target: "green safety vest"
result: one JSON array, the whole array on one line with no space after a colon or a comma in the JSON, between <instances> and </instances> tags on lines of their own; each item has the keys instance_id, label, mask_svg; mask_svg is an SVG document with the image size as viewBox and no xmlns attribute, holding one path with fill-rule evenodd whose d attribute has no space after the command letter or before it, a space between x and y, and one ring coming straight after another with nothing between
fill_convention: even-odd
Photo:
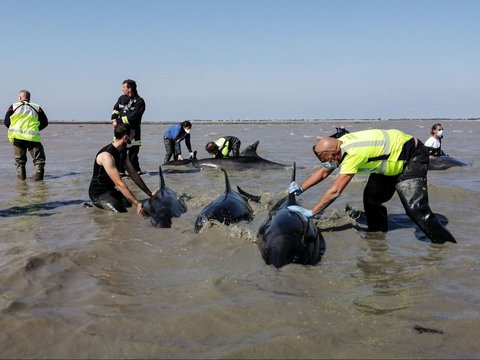
<instances>
[{"instance_id":1,"label":"green safety vest","mask_svg":"<svg viewBox=\"0 0 480 360\"><path fill-rule=\"evenodd\" d=\"M215 143L218 147L220 152L222 155L222 157L228 157L229 151L229 140L228 142L225 138L221 138L216 141L215 142Z\"/></svg>"},{"instance_id":2,"label":"green safety vest","mask_svg":"<svg viewBox=\"0 0 480 360\"><path fill-rule=\"evenodd\" d=\"M399 157L406 142L414 137L401 131L392 129L388 130L373 129L369 130L354 132L346 134L339 139L342 143L341 147L342 151L345 155L341 163L340 174L360 174L377 173L389 176L399 175L403 170L405 160L399 160Z\"/></svg>"},{"instance_id":3,"label":"green safety vest","mask_svg":"<svg viewBox=\"0 0 480 360\"><path fill-rule=\"evenodd\" d=\"M13 103L13 113L10 117L10 126L8 132L9 141L12 142L16 139L37 142L41 142L40 132L39 128L40 124L38 113L40 106L36 104L25 101Z\"/></svg>"}]
</instances>

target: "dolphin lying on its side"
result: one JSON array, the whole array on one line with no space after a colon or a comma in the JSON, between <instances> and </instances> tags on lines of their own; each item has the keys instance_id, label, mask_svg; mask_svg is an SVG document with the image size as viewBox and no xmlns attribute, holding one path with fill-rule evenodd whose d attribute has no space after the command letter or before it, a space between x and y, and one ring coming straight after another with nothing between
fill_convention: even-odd
<instances>
[{"instance_id":1,"label":"dolphin lying on its side","mask_svg":"<svg viewBox=\"0 0 480 360\"><path fill-rule=\"evenodd\" d=\"M190 165L198 169L208 167L219 168L223 168L226 170L232 170L239 171L251 169L265 170L270 169L281 169L289 167L283 164L278 163L267 160L261 157L257 153L257 148L259 143L258 139L256 142L250 145L241 152L239 156L235 158L231 157L225 158L209 158L197 159L195 153L195 156L189 159L181 160L173 160L166 163L164 165L175 167L178 166Z\"/></svg>"},{"instance_id":2,"label":"dolphin lying on its side","mask_svg":"<svg viewBox=\"0 0 480 360\"><path fill-rule=\"evenodd\" d=\"M150 221L155 227L162 228L170 228L172 224L172 217L179 217L188 210L183 199L177 195L175 191L165 186L165 183L161 166L159 168L160 187L156 193L149 199L143 202L144 207L150 216Z\"/></svg>"},{"instance_id":3,"label":"dolphin lying on its side","mask_svg":"<svg viewBox=\"0 0 480 360\"><path fill-rule=\"evenodd\" d=\"M242 221L251 221L253 218L253 211L248 203L248 199L259 203L260 199L260 196L255 196L247 193L237 186L238 193L231 189L227 173L223 168L221 168L225 176L225 192L213 201L202 210L198 216L195 223L195 232L198 233L209 220L215 220L226 225Z\"/></svg>"},{"instance_id":4,"label":"dolphin lying on its side","mask_svg":"<svg viewBox=\"0 0 480 360\"><path fill-rule=\"evenodd\" d=\"M447 169L451 167L460 166L460 167L465 166L471 166L471 164L463 161L454 157L453 157L446 155L442 155L440 156L434 156L430 158L429 163L429 170L443 170Z\"/></svg>"},{"instance_id":5,"label":"dolphin lying on its side","mask_svg":"<svg viewBox=\"0 0 480 360\"><path fill-rule=\"evenodd\" d=\"M268 265L273 264L277 269L290 263L295 263L307 265L315 265L320 261L325 251L326 245L323 237L314 224L312 219L307 219L300 214L294 211L290 211L287 207L291 205L296 205L295 195L292 193L275 204L269 213L269 217L265 224L262 225L257 235L257 244L263 259ZM295 181L295 163L292 176L292 181Z\"/></svg>"},{"instance_id":6,"label":"dolphin lying on its side","mask_svg":"<svg viewBox=\"0 0 480 360\"><path fill-rule=\"evenodd\" d=\"M257 154L257 149L259 142L258 139L256 142L250 145L242 151L238 157L234 158L230 157L224 158L212 158L200 159L191 163L196 167L207 167L222 168L228 170L234 170L238 171L251 169L253 168L258 170L279 169L283 169L288 167L287 165L274 162L264 159Z\"/></svg>"}]
</instances>

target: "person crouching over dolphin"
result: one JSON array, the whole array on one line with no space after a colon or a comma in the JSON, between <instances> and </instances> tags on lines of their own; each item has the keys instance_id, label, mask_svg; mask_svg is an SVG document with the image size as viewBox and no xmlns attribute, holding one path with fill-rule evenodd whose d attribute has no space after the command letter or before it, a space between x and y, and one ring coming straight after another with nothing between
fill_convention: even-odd
<instances>
[{"instance_id":1,"label":"person crouching over dolphin","mask_svg":"<svg viewBox=\"0 0 480 360\"><path fill-rule=\"evenodd\" d=\"M410 135L398 130L387 130L373 129L348 133L336 139L331 137L321 138L313 148L314 153L321 163L321 168L317 170L300 185L293 181L289 188L289 192L298 195L328 177L337 167L341 166L340 172L329 189L324 194L316 205L310 210L297 206L290 206L290 210L297 211L308 218L322 211L338 198L355 174L370 174L363 195L364 208L368 226L368 231L388 231L387 209L382 204L391 199L396 190L408 215L434 243L456 242L455 238L439 221L428 205L427 176L429 157L427 149L422 142Z\"/></svg>"},{"instance_id":2,"label":"person crouching over dolphin","mask_svg":"<svg viewBox=\"0 0 480 360\"><path fill-rule=\"evenodd\" d=\"M206 144L206 151L211 154L216 158L224 158L229 157L230 152L232 153L230 157L234 157L235 158L239 156L241 141L237 137L231 136L225 136L214 141L216 142L211 141Z\"/></svg>"},{"instance_id":3,"label":"person crouching over dolphin","mask_svg":"<svg viewBox=\"0 0 480 360\"><path fill-rule=\"evenodd\" d=\"M144 208L142 203L136 198L128 187L122 180L118 170L121 164L125 168L134 182L149 198L153 197L152 193L138 174L127 156L122 156L122 154L131 144L129 125L120 123L116 126L114 131L115 139L112 143L105 146L98 152L95 158L92 177L89 188L89 196L93 203L96 207L114 212L127 212L124 202L125 199L135 206L137 214L141 215L144 214Z\"/></svg>"}]
</instances>

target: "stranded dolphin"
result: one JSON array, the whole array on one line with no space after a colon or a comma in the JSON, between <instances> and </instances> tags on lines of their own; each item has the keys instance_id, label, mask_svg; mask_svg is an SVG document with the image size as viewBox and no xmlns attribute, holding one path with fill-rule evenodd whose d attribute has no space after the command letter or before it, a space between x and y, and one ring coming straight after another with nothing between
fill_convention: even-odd
<instances>
[{"instance_id":1,"label":"stranded dolphin","mask_svg":"<svg viewBox=\"0 0 480 360\"><path fill-rule=\"evenodd\" d=\"M438 156L434 156L430 157L429 162L429 170L443 170L447 169L451 167L460 166L470 166L471 164L458 159L457 158L446 155L442 155Z\"/></svg>"},{"instance_id":2,"label":"stranded dolphin","mask_svg":"<svg viewBox=\"0 0 480 360\"><path fill-rule=\"evenodd\" d=\"M259 142L258 139L256 142L250 145L241 152L239 156L235 158L231 157L225 158L209 158L197 159L195 153L195 156L189 159L183 160L174 160L163 164L174 167L189 165L197 169L208 167L218 168L222 168L226 170L234 170L238 171L252 169L262 170L273 169L281 169L289 167L283 164L270 161L260 157L257 153L257 149Z\"/></svg>"},{"instance_id":3,"label":"stranded dolphin","mask_svg":"<svg viewBox=\"0 0 480 360\"><path fill-rule=\"evenodd\" d=\"M313 219L307 219L297 212L289 210L287 207L291 205L296 205L295 195L292 193L278 201L270 211L268 219L261 227L257 235L257 245L266 264L271 264L278 268L291 263L295 263L307 265L315 265L320 261L325 251L325 242L321 234L313 223ZM292 176L292 181L295 181L295 163Z\"/></svg>"},{"instance_id":4,"label":"stranded dolphin","mask_svg":"<svg viewBox=\"0 0 480 360\"><path fill-rule=\"evenodd\" d=\"M161 228L170 228L172 224L172 217L181 217L181 214L186 212L187 208L183 199L177 195L175 191L165 186L165 183L161 166L159 167L160 187L151 199L145 200L143 204L150 217L150 222L155 226Z\"/></svg>"},{"instance_id":5,"label":"stranded dolphin","mask_svg":"<svg viewBox=\"0 0 480 360\"><path fill-rule=\"evenodd\" d=\"M195 223L195 232L198 233L209 220L215 220L226 225L242 221L251 221L253 218L253 211L248 203L248 199L259 203L260 199L260 196L255 196L247 193L237 186L239 192L238 193L231 189L227 173L223 168L220 169L224 172L225 180L225 192L204 208L202 210L198 216Z\"/></svg>"},{"instance_id":6,"label":"stranded dolphin","mask_svg":"<svg viewBox=\"0 0 480 360\"><path fill-rule=\"evenodd\" d=\"M212 158L200 159L191 163L196 167L207 167L222 168L228 170L234 170L238 171L252 169L262 170L275 169L282 169L288 167L285 165L267 160L261 157L257 153L257 148L259 143L258 139L256 142L250 145L242 151L238 157L216 158Z\"/></svg>"}]
</instances>

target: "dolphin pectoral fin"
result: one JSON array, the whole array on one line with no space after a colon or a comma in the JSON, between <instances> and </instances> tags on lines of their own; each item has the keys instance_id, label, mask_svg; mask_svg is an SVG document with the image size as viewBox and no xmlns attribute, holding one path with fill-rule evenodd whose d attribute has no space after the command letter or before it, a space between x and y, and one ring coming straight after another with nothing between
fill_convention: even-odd
<instances>
[{"instance_id":1,"label":"dolphin pectoral fin","mask_svg":"<svg viewBox=\"0 0 480 360\"><path fill-rule=\"evenodd\" d=\"M259 203L260 203L261 196L258 196L250 194L241 189L239 186L237 186L238 192L244 197L254 202Z\"/></svg>"}]
</instances>

